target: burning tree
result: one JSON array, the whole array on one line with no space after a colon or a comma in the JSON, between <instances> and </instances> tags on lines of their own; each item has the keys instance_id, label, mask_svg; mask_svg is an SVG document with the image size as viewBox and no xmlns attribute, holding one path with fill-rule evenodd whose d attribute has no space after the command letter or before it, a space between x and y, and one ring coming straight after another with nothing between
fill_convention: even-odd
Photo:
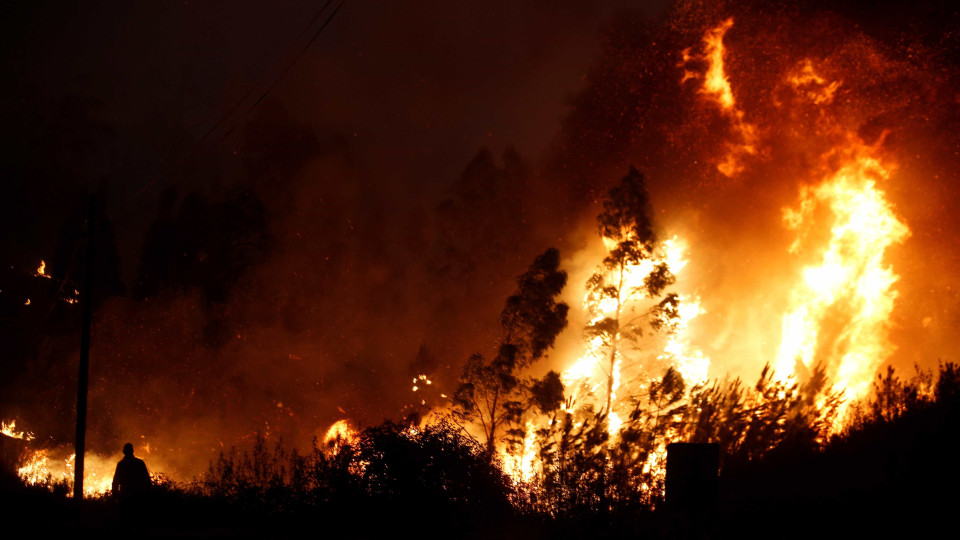
<instances>
[{"instance_id":1,"label":"burning tree","mask_svg":"<svg viewBox=\"0 0 960 540\"><path fill-rule=\"evenodd\" d=\"M474 354L467 362L454 398L454 413L461 421L478 422L483 427L486 449L492 456L500 427L517 423L525 410L536 404L541 408L558 405L562 399L562 384L558 391L555 382L560 378L551 372L539 383L525 384L518 377L520 371L540 359L553 344L557 336L567 323L568 305L556 300L566 283L567 273L559 268L560 261L558 249L550 248L537 257L529 269L517 279L518 287L515 293L509 297L501 314L501 337L497 355L487 364L480 354ZM555 396L553 400L547 394L550 389Z\"/></svg>"},{"instance_id":2,"label":"burning tree","mask_svg":"<svg viewBox=\"0 0 960 540\"><path fill-rule=\"evenodd\" d=\"M591 318L585 329L588 339L597 344L596 354L604 359L599 363L606 377L605 399L603 413L608 419L612 411L615 390L619 384L619 369L628 346L638 348L646 326L659 329L678 317L679 297L672 293L664 295L665 289L676 281L668 265L660 255L658 241L650 219L650 203L642 174L632 167L619 184L610 190L603 204L604 210L598 217L599 231L609 251L586 285ZM647 309L640 309L636 301L644 298L656 299L662 296L662 300Z\"/></svg>"}]
</instances>

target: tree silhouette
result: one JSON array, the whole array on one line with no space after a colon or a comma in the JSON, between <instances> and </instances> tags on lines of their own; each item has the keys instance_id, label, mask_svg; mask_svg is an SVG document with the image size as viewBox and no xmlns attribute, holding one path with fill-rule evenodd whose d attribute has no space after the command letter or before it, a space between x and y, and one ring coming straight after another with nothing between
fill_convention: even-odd
<instances>
[{"instance_id":1,"label":"tree silhouette","mask_svg":"<svg viewBox=\"0 0 960 540\"><path fill-rule=\"evenodd\" d=\"M530 386L523 383L518 377L519 372L541 358L553 344L557 336L567 323L568 305L556 301L566 282L566 272L559 269L559 251L551 247L536 258L528 270L517 279L518 287L515 293L508 298L500 317L501 333L500 343L496 356L487 364L480 354L474 354L467 362L454 397L454 411L457 418L467 422L479 422L483 428L486 448L489 454L493 454L499 431L502 426L518 422L524 411L535 403L526 397ZM549 374L539 384L535 384L538 405L550 406L559 404L555 389L560 377Z\"/></svg>"},{"instance_id":2,"label":"tree silhouette","mask_svg":"<svg viewBox=\"0 0 960 540\"><path fill-rule=\"evenodd\" d=\"M621 491L635 489L638 484L645 482L649 483L653 480L648 472L642 470L652 454L660 447L665 447L677 433L682 422L681 413L686 409L683 400L686 395L686 389L681 374L671 367L665 373L661 379L652 381L648 386L646 393L632 398L633 406L628 418L620 432L614 464L614 483L622 486Z\"/></svg>"},{"instance_id":3,"label":"tree silhouette","mask_svg":"<svg viewBox=\"0 0 960 540\"><path fill-rule=\"evenodd\" d=\"M597 217L600 234L610 247L601 264L587 282L588 295L595 312L585 331L588 338L600 338L606 382L604 415L609 416L611 411L616 364L623 357L625 341L636 345L643 334L643 327L649 325L654 329L659 329L662 321L676 319L679 299L676 294L668 294L659 303L640 311L635 301L643 298L654 299L661 297L668 286L676 280L665 262L659 261L657 238L650 219L650 203L642 174L632 167L619 184L611 189L603 203L604 211ZM630 274L643 268L646 273L640 283L630 279ZM614 305L612 310L606 309L601 313L601 306ZM649 264L648 271L643 264Z\"/></svg>"}]
</instances>

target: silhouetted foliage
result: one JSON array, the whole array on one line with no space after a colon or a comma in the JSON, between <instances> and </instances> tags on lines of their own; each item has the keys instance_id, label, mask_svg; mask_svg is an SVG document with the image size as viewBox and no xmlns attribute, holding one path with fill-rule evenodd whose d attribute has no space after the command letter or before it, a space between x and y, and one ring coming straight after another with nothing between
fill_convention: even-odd
<instances>
[{"instance_id":1,"label":"silhouetted foliage","mask_svg":"<svg viewBox=\"0 0 960 540\"><path fill-rule=\"evenodd\" d=\"M599 508L604 494L606 471L608 433L602 416L588 406L571 412L565 409L551 414L548 425L537 432L537 440L542 469L540 476L540 488L531 501L537 509L557 515L568 515L584 511L594 511Z\"/></svg>"},{"instance_id":2,"label":"silhouetted foliage","mask_svg":"<svg viewBox=\"0 0 960 540\"><path fill-rule=\"evenodd\" d=\"M873 383L872 395L866 400L856 403L852 408L850 421L848 425L855 429L859 425L874 423L887 423L894 422L910 410L914 410L925 405L934 398L934 391L932 377L932 373L922 371L918 368L914 377L906 381L901 380L896 374L893 366L888 366L885 374L879 373Z\"/></svg>"},{"instance_id":3,"label":"silhouetted foliage","mask_svg":"<svg viewBox=\"0 0 960 540\"><path fill-rule=\"evenodd\" d=\"M757 382L752 388L744 387L738 378L733 381L699 385L691 390L684 435L689 442L704 442L717 443L726 459L750 460L760 458L786 441L813 448L821 444L835 418L841 402L841 394L828 391L822 367L815 368L810 379L802 384L775 380L768 364L763 369Z\"/></svg>"},{"instance_id":4,"label":"silhouetted foliage","mask_svg":"<svg viewBox=\"0 0 960 540\"><path fill-rule=\"evenodd\" d=\"M952 362L943 363L941 362L939 366L939 371L936 385L934 395L936 401L949 405L954 405L960 395L960 364Z\"/></svg>"},{"instance_id":5,"label":"silhouetted foliage","mask_svg":"<svg viewBox=\"0 0 960 540\"><path fill-rule=\"evenodd\" d=\"M721 475L721 486L726 495L721 506L727 536L738 530L737 524L752 519L758 531L791 522L796 524L783 536L794 538L807 538L822 530L820 525L796 517L815 513L831 524L831 534L853 534L886 537L893 535L927 536L939 532L945 524L943 516L951 514L952 497L944 495L943 487L955 485L960 479L960 468L955 458L954 432L960 425L960 410L955 402L930 396L929 389L941 387L945 394L958 391L960 384L950 376L957 369L954 363L940 365L935 384L933 373L920 370L909 380L901 380L891 368L876 377L871 395L849 405L847 427L815 447L796 446L785 441L757 461L733 463L730 459Z\"/></svg>"},{"instance_id":6,"label":"silhouetted foliage","mask_svg":"<svg viewBox=\"0 0 960 540\"><path fill-rule=\"evenodd\" d=\"M362 490L373 497L387 499L392 505L416 500L416 506L424 505L434 508L445 508L459 513L468 510L486 514L509 513L510 496L509 480L495 463L491 463L482 446L453 423L441 420L417 430L389 423L366 430L357 444L357 464Z\"/></svg>"},{"instance_id":7,"label":"silhouetted foliage","mask_svg":"<svg viewBox=\"0 0 960 540\"><path fill-rule=\"evenodd\" d=\"M563 393L564 389L560 374L555 371L549 371L542 379L534 381L530 390L532 402L537 406L538 411L542 414L548 414L558 409L564 400Z\"/></svg>"},{"instance_id":8,"label":"silhouetted foliage","mask_svg":"<svg viewBox=\"0 0 960 540\"><path fill-rule=\"evenodd\" d=\"M823 529L823 523L807 519L813 511L829 520L829 532L863 532L881 536L893 532L929 534L951 514L953 499L941 491L960 480L960 468L954 460L953 434L960 425L960 406L951 398L960 392L957 364L944 363L936 374L922 370L906 381L890 369L878 377L872 394L853 407L861 411L859 420L829 440L807 436L824 432L833 417L817 412L833 396L819 374L800 384L776 382L766 368L752 387L737 380L698 385L687 392L679 375L669 369L644 392L615 442L609 438L604 416L588 407L545 408L551 422L536 434L544 468L532 483L513 483L489 457L484 446L450 420L440 419L421 428L389 423L369 428L350 440L338 440L301 454L259 436L248 451L223 453L199 484L160 483L152 498L151 515L164 517L155 526L171 536L212 527L262 536L286 536L309 526L346 537L381 537L408 525L421 537L623 537L627 535L685 538L683 517L660 505L663 485L654 460L643 463L638 454L651 447L656 456L665 440L696 437L718 441L727 455L720 477L721 504L711 528L715 537L807 537ZM0 469L0 493L8 510L68 527L108 529L129 527L128 516L109 498L89 500L80 514L67 498L68 488L25 487ZM556 398L552 375L537 387ZM884 519L865 519L880 512ZM805 409L819 401L816 412Z\"/></svg>"},{"instance_id":9,"label":"silhouetted foliage","mask_svg":"<svg viewBox=\"0 0 960 540\"><path fill-rule=\"evenodd\" d=\"M644 393L631 397L629 413L614 438L609 437L608 416L588 405L576 409L568 399L565 407L549 416L546 425L537 432L542 468L536 494L532 498L536 507L557 515L577 515L583 512L604 513L654 507L663 499L666 446L672 442L713 442L719 445L728 462L748 463L789 447L791 451L822 448L839 406L840 395L827 391L821 368L814 370L812 378L802 384L775 381L769 367L763 370L755 387L744 387L739 380L699 384L688 390L680 374L669 367L661 378L649 382Z\"/></svg>"},{"instance_id":10,"label":"silhouetted foliage","mask_svg":"<svg viewBox=\"0 0 960 540\"><path fill-rule=\"evenodd\" d=\"M537 257L529 269L517 278L518 288L507 300L500 319L501 337L497 355L487 364L479 353L471 356L464 369L454 399L454 415L463 422L479 422L483 429L488 453L492 456L501 427L518 423L522 415L533 403L528 395L531 384L520 381L519 372L541 358L553 344L557 336L566 325L568 306L556 300L566 283L566 272L560 269L559 252L552 247ZM549 380L540 381L540 391L551 385L554 395L559 378L548 374ZM547 405L558 401L541 393L541 400L536 405Z\"/></svg>"},{"instance_id":11,"label":"silhouetted foliage","mask_svg":"<svg viewBox=\"0 0 960 540\"><path fill-rule=\"evenodd\" d=\"M271 451L263 437L258 436L251 451L238 454L236 450L222 455L211 467L202 485L203 492L212 497L226 499L252 515L293 515L297 513L326 513L359 535L385 533L400 520L425 512L431 517L431 526L458 537L486 528L513 515L513 489L496 462L491 462L482 445L449 420L440 419L421 428L414 428L389 422L367 429L349 441L340 440L325 447L314 444L312 452L306 455L286 451L279 441ZM363 515L374 519L357 522Z\"/></svg>"}]
</instances>

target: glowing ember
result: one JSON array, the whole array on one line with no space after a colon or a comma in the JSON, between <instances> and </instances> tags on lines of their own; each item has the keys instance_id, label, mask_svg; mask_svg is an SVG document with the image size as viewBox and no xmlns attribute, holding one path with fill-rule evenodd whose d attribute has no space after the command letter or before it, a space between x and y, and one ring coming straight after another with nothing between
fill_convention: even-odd
<instances>
[{"instance_id":1,"label":"glowing ember","mask_svg":"<svg viewBox=\"0 0 960 540\"><path fill-rule=\"evenodd\" d=\"M413 384L412 391L416 392L420 389L419 384L431 385L432 381L425 374L421 374L413 378Z\"/></svg>"},{"instance_id":2,"label":"glowing ember","mask_svg":"<svg viewBox=\"0 0 960 540\"><path fill-rule=\"evenodd\" d=\"M41 260L40 266L36 269L36 276L51 279L51 276L46 274L45 271L45 261Z\"/></svg>"}]
</instances>

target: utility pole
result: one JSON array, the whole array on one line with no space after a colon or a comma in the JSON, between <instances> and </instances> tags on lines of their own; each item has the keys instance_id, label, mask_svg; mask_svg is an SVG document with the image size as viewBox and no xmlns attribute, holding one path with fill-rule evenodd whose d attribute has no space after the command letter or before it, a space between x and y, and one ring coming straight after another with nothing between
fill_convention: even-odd
<instances>
[{"instance_id":1,"label":"utility pole","mask_svg":"<svg viewBox=\"0 0 960 540\"><path fill-rule=\"evenodd\" d=\"M88 203L88 212L86 222L86 254L83 297L81 297L82 309L81 345L79 366L77 404L77 417L75 443L74 500L81 501L83 497L84 460L88 386L89 356L92 310L93 288L95 213L94 196L90 195Z\"/></svg>"}]
</instances>

